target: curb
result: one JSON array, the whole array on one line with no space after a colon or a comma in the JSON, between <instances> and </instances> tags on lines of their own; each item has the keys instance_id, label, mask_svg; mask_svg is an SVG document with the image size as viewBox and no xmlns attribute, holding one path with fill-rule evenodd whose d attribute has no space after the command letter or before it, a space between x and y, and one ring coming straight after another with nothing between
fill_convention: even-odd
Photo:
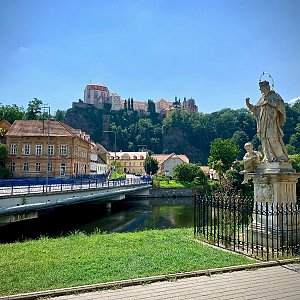
<instances>
[{"instance_id":1,"label":"curb","mask_svg":"<svg viewBox=\"0 0 300 300\"><path fill-rule=\"evenodd\" d=\"M78 286L74 287L57 289L37 292L19 294L8 296L4 296L0 297L0 300L7 300L30 299L37 299L43 297L52 297L61 296L74 293L81 293L92 292L98 290L116 288L120 288L124 287L144 284L148 284L161 281L173 280L192 277L203 276L209 276L215 274L227 273L236 271L249 270L253 269L270 267L286 265L287 264L300 263L300 258L295 258L293 259L289 259L256 263L248 265L242 265L211 269L187 272L178 273L163 275L124 280L110 282L97 284Z\"/></svg>"}]
</instances>

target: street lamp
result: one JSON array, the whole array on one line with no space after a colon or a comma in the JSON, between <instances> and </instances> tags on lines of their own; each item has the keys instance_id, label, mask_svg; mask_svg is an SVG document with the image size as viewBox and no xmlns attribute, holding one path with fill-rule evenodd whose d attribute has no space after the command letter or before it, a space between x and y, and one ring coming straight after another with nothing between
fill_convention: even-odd
<instances>
[{"instance_id":1,"label":"street lamp","mask_svg":"<svg viewBox=\"0 0 300 300\"><path fill-rule=\"evenodd\" d=\"M48 121L47 138L47 156L46 173L46 193L48 192L49 176L49 153L50 135L50 107L48 106L43 106L43 115L44 115L46 110L48 110L47 115L48 113Z\"/></svg>"},{"instance_id":2,"label":"street lamp","mask_svg":"<svg viewBox=\"0 0 300 300\"><path fill-rule=\"evenodd\" d=\"M114 159L115 162L116 158L116 131L108 130L110 131L103 131L103 133L114 133L114 154L115 152ZM115 167L116 169L116 166ZM115 171L116 173L116 170Z\"/></svg>"}]
</instances>

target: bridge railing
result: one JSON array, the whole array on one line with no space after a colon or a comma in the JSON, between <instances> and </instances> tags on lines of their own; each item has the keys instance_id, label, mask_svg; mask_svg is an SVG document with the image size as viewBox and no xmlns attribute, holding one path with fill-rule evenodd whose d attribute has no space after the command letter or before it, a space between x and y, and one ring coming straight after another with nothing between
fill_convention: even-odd
<instances>
[{"instance_id":1,"label":"bridge railing","mask_svg":"<svg viewBox=\"0 0 300 300\"><path fill-rule=\"evenodd\" d=\"M105 178L98 177L77 177L73 178L49 178L49 180L37 179L20 179L4 180L0 180L0 196L17 195L21 194L25 195L37 193L44 193L83 190L105 188L125 186L129 185L133 185L148 184L152 182L152 178L133 178L115 179L109 180Z\"/></svg>"}]
</instances>

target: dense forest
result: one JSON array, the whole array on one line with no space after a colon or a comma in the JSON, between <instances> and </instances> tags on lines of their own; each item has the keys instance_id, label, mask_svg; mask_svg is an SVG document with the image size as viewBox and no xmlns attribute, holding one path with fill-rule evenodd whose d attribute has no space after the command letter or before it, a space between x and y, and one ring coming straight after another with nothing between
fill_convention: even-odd
<instances>
[{"instance_id":1,"label":"dense forest","mask_svg":"<svg viewBox=\"0 0 300 300\"><path fill-rule=\"evenodd\" d=\"M146 148L154 153L167 153L186 154L191 162L206 164L210 153L210 145L216 138L229 139L235 142L240 149L239 159L244 155L243 145L248 141L252 141L256 150L261 147L256 135L256 123L254 118L247 109L232 110L228 108L212 113L200 113L190 114L183 110L178 110L171 116L162 118L151 109L147 116L139 116L137 111L124 109L119 111L110 111L109 108L100 110L91 105L85 108L79 107L74 107L65 111L58 110L54 116L57 120L62 120L72 127L80 129L90 134L93 140L102 144L109 150L114 150L114 135L102 131L116 131L116 144L117 150L128 151L137 151L142 148ZM300 153L300 102L291 106L286 103L286 110L287 120L284 127L284 141L290 154ZM28 105L26 110L15 105L0 105L0 119L6 119L11 123L16 119L31 119L44 117L41 100L34 98Z\"/></svg>"}]
</instances>

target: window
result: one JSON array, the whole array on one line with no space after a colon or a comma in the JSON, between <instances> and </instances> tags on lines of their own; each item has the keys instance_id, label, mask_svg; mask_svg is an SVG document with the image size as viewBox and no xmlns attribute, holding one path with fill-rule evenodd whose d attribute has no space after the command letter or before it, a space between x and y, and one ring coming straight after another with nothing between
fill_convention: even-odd
<instances>
[{"instance_id":1,"label":"window","mask_svg":"<svg viewBox=\"0 0 300 300\"><path fill-rule=\"evenodd\" d=\"M28 172L29 170L29 166L28 162L24 162L23 165L23 170L24 172Z\"/></svg>"},{"instance_id":2,"label":"window","mask_svg":"<svg viewBox=\"0 0 300 300\"><path fill-rule=\"evenodd\" d=\"M10 154L15 155L17 154L17 145L15 144L11 144L10 147Z\"/></svg>"},{"instance_id":3,"label":"window","mask_svg":"<svg viewBox=\"0 0 300 300\"><path fill-rule=\"evenodd\" d=\"M36 145L36 155L42 155L42 145Z\"/></svg>"},{"instance_id":4,"label":"window","mask_svg":"<svg viewBox=\"0 0 300 300\"><path fill-rule=\"evenodd\" d=\"M61 145L60 148L60 155L67 155L68 150L68 146L66 145Z\"/></svg>"},{"instance_id":5,"label":"window","mask_svg":"<svg viewBox=\"0 0 300 300\"><path fill-rule=\"evenodd\" d=\"M11 172L15 172L15 169L16 165L13 161L10 165L10 168Z\"/></svg>"},{"instance_id":6,"label":"window","mask_svg":"<svg viewBox=\"0 0 300 300\"><path fill-rule=\"evenodd\" d=\"M66 173L66 164L65 163L61 163L60 174L61 177L64 177Z\"/></svg>"},{"instance_id":7,"label":"window","mask_svg":"<svg viewBox=\"0 0 300 300\"><path fill-rule=\"evenodd\" d=\"M35 166L35 170L36 172L40 172L41 170L41 164L40 163L36 163Z\"/></svg>"},{"instance_id":8,"label":"window","mask_svg":"<svg viewBox=\"0 0 300 300\"><path fill-rule=\"evenodd\" d=\"M30 155L30 145L28 144L24 144L23 149L23 154L26 155Z\"/></svg>"},{"instance_id":9,"label":"window","mask_svg":"<svg viewBox=\"0 0 300 300\"><path fill-rule=\"evenodd\" d=\"M53 163L48 163L48 171L51 172L53 171Z\"/></svg>"},{"instance_id":10,"label":"window","mask_svg":"<svg viewBox=\"0 0 300 300\"><path fill-rule=\"evenodd\" d=\"M140 162L140 166L144 165L143 164L143 162Z\"/></svg>"},{"instance_id":11,"label":"window","mask_svg":"<svg viewBox=\"0 0 300 300\"><path fill-rule=\"evenodd\" d=\"M54 155L54 145L49 145L48 148L48 155Z\"/></svg>"}]
</instances>

